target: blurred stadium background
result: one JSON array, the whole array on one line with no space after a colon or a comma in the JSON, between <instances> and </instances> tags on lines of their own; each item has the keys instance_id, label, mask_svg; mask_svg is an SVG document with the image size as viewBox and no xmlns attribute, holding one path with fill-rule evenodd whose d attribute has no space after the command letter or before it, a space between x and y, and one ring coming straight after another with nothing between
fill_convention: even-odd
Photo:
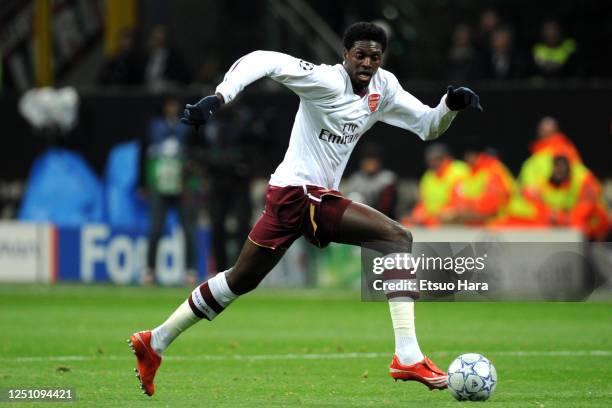
<instances>
[{"instance_id":1,"label":"blurred stadium background","mask_svg":"<svg viewBox=\"0 0 612 408\"><path fill-rule=\"evenodd\" d=\"M612 66L609 45L612 41L612 15L609 2L592 0L555 2L450 0L370 1L327 2L298 0L241 2L136 0L4 0L0 1L1 112L4 146L0 151L0 281L107 281L123 284L136 283L147 269L147 234L151 227L149 208L155 200L148 171L154 122L175 116L181 106L211 92L232 62L254 49L279 50L315 63L339 63L342 29L356 20L377 21L391 37L385 66L397 75L404 87L428 104L435 104L448 84L467 85L479 92L486 113L463 112L435 147L388 125L378 124L357 147L345 174L344 194L375 206L414 229L416 240L474 239L512 231L515 241L543 240L609 241L609 210L612 200L611 135ZM181 191L172 193L191 211L186 226L195 229L197 260L187 259L177 211L170 211L156 256L159 283L180 284L187 269L197 269L199 279L233 262L246 232L261 211L266 180L282 157L298 102L293 94L266 79L254 85L199 134L185 134L187 154L181 157ZM358 252L351 248L332 247L329 251L316 251L299 241L266 283L273 286L358 287ZM537 163L526 170L528 157Z\"/></svg>"}]
</instances>

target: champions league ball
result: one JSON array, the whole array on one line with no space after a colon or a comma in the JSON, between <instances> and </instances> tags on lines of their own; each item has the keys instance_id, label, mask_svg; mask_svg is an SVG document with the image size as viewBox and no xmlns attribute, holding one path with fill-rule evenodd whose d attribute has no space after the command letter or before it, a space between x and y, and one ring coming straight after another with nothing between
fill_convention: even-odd
<instances>
[{"instance_id":1,"label":"champions league ball","mask_svg":"<svg viewBox=\"0 0 612 408\"><path fill-rule=\"evenodd\" d=\"M469 353L458 356L450 365L448 371L448 388L452 395L458 400L484 401L488 399L495 389L497 381L497 376L496 369L488 359L481 355L474 353Z\"/></svg>"}]
</instances>

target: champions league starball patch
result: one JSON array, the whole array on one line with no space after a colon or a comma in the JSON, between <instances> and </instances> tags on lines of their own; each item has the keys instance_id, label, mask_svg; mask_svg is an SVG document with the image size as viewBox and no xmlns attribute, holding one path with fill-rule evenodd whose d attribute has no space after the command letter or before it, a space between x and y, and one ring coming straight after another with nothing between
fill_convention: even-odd
<instances>
[{"instance_id":1,"label":"champions league starball patch","mask_svg":"<svg viewBox=\"0 0 612 408\"><path fill-rule=\"evenodd\" d=\"M368 98L368 105L371 112L373 112L377 110L381 96L380 94L371 94Z\"/></svg>"},{"instance_id":2,"label":"champions league starball patch","mask_svg":"<svg viewBox=\"0 0 612 408\"><path fill-rule=\"evenodd\" d=\"M312 63L302 60L299 61L299 65L303 70L308 71L309 71L313 70L314 66Z\"/></svg>"}]
</instances>

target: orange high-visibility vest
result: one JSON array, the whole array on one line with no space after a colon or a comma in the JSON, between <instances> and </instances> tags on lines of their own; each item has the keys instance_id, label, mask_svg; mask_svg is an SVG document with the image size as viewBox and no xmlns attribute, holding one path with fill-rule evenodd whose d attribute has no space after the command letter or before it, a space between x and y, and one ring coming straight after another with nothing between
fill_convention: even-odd
<instances>
[{"instance_id":1,"label":"orange high-visibility vest","mask_svg":"<svg viewBox=\"0 0 612 408\"><path fill-rule=\"evenodd\" d=\"M610 222L600 183L592 173L580 163L574 163L571 167L570 179L559 186L553 185L549 182L543 184L541 190L541 199L548 209L551 219L555 224L570 226L581 230L589 239L604 238L610 227Z\"/></svg>"},{"instance_id":2,"label":"orange high-visibility vest","mask_svg":"<svg viewBox=\"0 0 612 408\"><path fill-rule=\"evenodd\" d=\"M515 183L511 174L504 164L495 157L483 153L478 156L476 163L470 167L470 172L469 176L460 182L455 190L453 206L459 209L468 209L484 216L493 216L497 214L502 207L508 203L514 191Z\"/></svg>"}]
</instances>

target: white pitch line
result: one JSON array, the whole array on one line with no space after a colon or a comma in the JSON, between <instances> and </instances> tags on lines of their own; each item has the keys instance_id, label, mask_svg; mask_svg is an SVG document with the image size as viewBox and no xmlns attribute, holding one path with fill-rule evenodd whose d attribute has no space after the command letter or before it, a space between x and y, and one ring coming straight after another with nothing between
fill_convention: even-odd
<instances>
[{"instance_id":1,"label":"white pitch line","mask_svg":"<svg viewBox=\"0 0 612 408\"><path fill-rule=\"evenodd\" d=\"M612 350L592 350L588 351L580 350L576 350L574 351L528 351L490 352L489 354L493 355L502 356L514 356L518 357L533 356L542 356L540 357L549 356L554 357L558 356L562 357L563 356L573 357L584 356L612 356Z\"/></svg>"},{"instance_id":2,"label":"white pitch line","mask_svg":"<svg viewBox=\"0 0 612 408\"><path fill-rule=\"evenodd\" d=\"M391 352L348 352L346 353L323 353L297 354L293 353L285 354L223 355L168 355L163 358L172 361L228 361L232 360L249 361L284 360L312 360L335 359L339 360L346 359L365 359L385 357L391 357ZM587 356L608 357L612 356L612 350L567 350L565 351L477 351L483 354L493 357L576 357ZM34 362L60 361L129 360L134 359L132 355L128 353L124 355L76 355L60 356L0 357L0 362L19 362L23 363ZM440 351L431 353L436 356L457 355L458 351Z\"/></svg>"}]
</instances>

